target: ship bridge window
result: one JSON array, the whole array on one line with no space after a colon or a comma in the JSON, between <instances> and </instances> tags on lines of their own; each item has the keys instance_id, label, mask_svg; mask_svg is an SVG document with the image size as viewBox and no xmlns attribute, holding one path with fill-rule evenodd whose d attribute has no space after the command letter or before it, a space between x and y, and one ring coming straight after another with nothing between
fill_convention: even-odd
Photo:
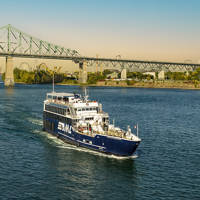
<instances>
[{"instance_id":1,"label":"ship bridge window","mask_svg":"<svg viewBox=\"0 0 200 200\"><path fill-rule=\"evenodd\" d=\"M56 100L56 96L53 96L53 99Z\"/></svg>"},{"instance_id":2,"label":"ship bridge window","mask_svg":"<svg viewBox=\"0 0 200 200\"><path fill-rule=\"evenodd\" d=\"M77 98L81 98L81 95L78 94L74 94L74 97Z\"/></svg>"},{"instance_id":3,"label":"ship bridge window","mask_svg":"<svg viewBox=\"0 0 200 200\"><path fill-rule=\"evenodd\" d=\"M96 110L96 107L90 107L89 110L91 111Z\"/></svg>"},{"instance_id":4,"label":"ship bridge window","mask_svg":"<svg viewBox=\"0 0 200 200\"><path fill-rule=\"evenodd\" d=\"M58 97L58 100L62 100L62 97Z\"/></svg>"},{"instance_id":5,"label":"ship bridge window","mask_svg":"<svg viewBox=\"0 0 200 200\"><path fill-rule=\"evenodd\" d=\"M88 118L90 117L84 119L87 121L94 120L94 118L92 117Z\"/></svg>"},{"instance_id":6,"label":"ship bridge window","mask_svg":"<svg viewBox=\"0 0 200 200\"><path fill-rule=\"evenodd\" d=\"M66 103L67 102L69 101L68 97L63 97L63 99Z\"/></svg>"},{"instance_id":7,"label":"ship bridge window","mask_svg":"<svg viewBox=\"0 0 200 200\"><path fill-rule=\"evenodd\" d=\"M89 107L87 108L78 108L77 111L94 111L98 109L99 108L93 107Z\"/></svg>"},{"instance_id":8,"label":"ship bridge window","mask_svg":"<svg viewBox=\"0 0 200 200\"><path fill-rule=\"evenodd\" d=\"M108 117L104 117L103 120L103 122L109 122L109 118Z\"/></svg>"}]
</instances>

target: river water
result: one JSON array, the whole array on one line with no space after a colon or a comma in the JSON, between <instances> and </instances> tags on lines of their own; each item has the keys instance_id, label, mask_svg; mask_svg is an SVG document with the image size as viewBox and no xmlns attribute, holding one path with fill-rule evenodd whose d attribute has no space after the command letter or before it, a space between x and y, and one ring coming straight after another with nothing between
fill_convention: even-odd
<instances>
[{"instance_id":1,"label":"river water","mask_svg":"<svg viewBox=\"0 0 200 200\"><path fill-rule=\"evenodd\" d=\"M104 111L110 113L111 119L115 118L115 124L126 129L127 125L134 127L135 123L139 123L139 135L142 141L137 151L137 158L126 159L108 156L77 148L64 143L42 131L42 119L43 101L47 92L51 91L51 85L17 85L12 89L5 89L2 83L0 83L0 199L45 200L53 199L57 200L72 199L114 199L118 200L127 199L153 200L162 199L200 199L200 90L159 89L125 88L101 87L89 87L90 98L102 102ZM82 92L82 88L77 86L56 86L56 92Z\"/></svg>"}]
</instances>

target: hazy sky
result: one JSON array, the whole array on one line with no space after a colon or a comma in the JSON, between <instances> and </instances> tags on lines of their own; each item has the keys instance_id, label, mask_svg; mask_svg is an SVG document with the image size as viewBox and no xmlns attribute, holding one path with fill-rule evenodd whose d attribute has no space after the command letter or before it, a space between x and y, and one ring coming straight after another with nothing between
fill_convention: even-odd
<instances>
[{"instance_id":1,"label":"hazy sky","mask_svg":"<svg viewBox=\"0 0 200 200\"><path fill-rule=\"evenodd\" d=\"M114 57L120 54L123 58L127 58L151 60L184 61L189 59L195 62L200 62L200 0L7 0L0 0L1 9L0 16L0 27L7 24L11 24L21 30L34 36L68 48L76 49L81 55L88 56L96 56L97 53L102 57Z\"/></svg>"}]
</instances>

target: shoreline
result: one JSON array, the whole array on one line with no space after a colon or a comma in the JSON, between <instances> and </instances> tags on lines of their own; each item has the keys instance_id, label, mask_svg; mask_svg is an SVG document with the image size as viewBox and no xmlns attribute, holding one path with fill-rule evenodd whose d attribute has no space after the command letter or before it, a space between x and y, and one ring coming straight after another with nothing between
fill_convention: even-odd
<instances>
[{"instance_id":1,"label":"shoreline","mask_svg":"<svg viewBox=\"0 0 200 200\"><path fill-rule=\"evenodd\" d=\"M89 84L71 83L57 83L54 85L63 85L80 86L99 87L114 87L133 88L144 88L149 89L147 88L154 89L174 89L193 90L200 90L200 83L187 82L181 81L167 81L149 82L136 82L130 85L128 85L126 81L100 81L95 84ZM20 82L14 82L17 84L26 84L28 83ZM45 84L51 84L49 83L42 83ZM29 84L32 85L34 84Z\"/></svg>"},{"instance_id":2,"label":"shoreline","mask_svg":"<svg viewBox=\"0 0 200 200\"><path fill-rule=\"evenodd\" d=\"M154 82L156 83L150 82L152 83L146 82L136 82L135 84L131 85L124 84L124 81L122 84L118 83L111 81L113 82L109 81L112 83L106 84L104 83L106 82L97 82L97 84L76 84L58 83L55 85L73 85L82 86L99 87L115 87L132 88L139 88L162 89L177 89L194 90L200 90L200 84L188 83L180 81L178 82Z\"/></svg>"}]
</instances>

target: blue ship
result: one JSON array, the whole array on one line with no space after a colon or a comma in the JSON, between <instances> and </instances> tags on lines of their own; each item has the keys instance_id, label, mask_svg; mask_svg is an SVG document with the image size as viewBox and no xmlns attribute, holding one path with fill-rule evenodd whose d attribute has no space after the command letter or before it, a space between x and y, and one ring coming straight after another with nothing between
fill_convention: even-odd
<instances>
[{"instance_id":1,"label":"blue ship","mask_svg":"<svg viewBox=\"0 0 200 200\"><path fill-rule=\"evenodd\" d=\"M43 120L43 130L56 136L60 139L67 143L103 153L119 156L132 156L136 150L141 141L141 139L136 135L132 133L130 128L128 125L127 131L123 130L119 127L115 127L114 123L110 125L109 115L102 110L102 105L96 101L89 100L87 95L82 96L78 94L68 93L59 93L53 92L47 94L46 100L44 101Z\"/></svg>"}]
</instances>

